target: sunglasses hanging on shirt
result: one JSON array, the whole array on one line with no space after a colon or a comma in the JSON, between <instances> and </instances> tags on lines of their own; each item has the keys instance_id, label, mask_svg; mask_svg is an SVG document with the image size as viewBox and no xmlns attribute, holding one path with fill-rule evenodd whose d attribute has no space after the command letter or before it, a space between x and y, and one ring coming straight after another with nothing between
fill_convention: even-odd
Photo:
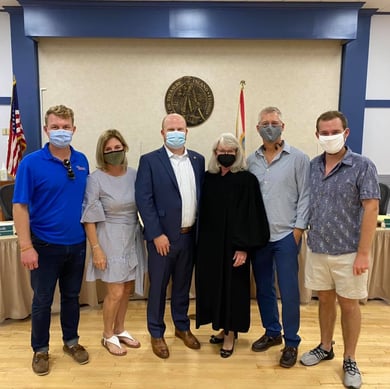
<instances>
[{"instance_id":1,"label":"sunglasses hanging on shirt","mask_svg":"<svg viewBox=\"0 0 390 389\"><path fill-rule=\"evenodd\" d=\"M63 165L66 169L67 171L67 175L69 179L73 179L75 178L75 174L73 170L69 159L64 159L63 161Z\"/></svg>"}]
</instances>

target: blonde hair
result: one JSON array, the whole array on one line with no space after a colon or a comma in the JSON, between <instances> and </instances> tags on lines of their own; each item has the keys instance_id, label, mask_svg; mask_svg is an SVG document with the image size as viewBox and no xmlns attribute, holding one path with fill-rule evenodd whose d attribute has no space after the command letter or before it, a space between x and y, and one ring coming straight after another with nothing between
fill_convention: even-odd
<instances>
[{"instance_id":1,"label":"blonde hair","mask_svg":"<svg viewBox=\"0 0 390 389\"><path fill-rule=\"evenodd\" d=\"M231 172L235 173L246 169L246 164L242 147L235 136L230 133L222 133L219 137L214 143L212 147L212 152L210 160L208 166L208 171L211 173L219 173L221 165L219 163L217 159L216 152L217 148L219 145L234 149L236 150L236 159L230 169Z\"/></svg>"},{"instance_id":2,"label":"blonde hair","mask_svg":"<svg viewBox=\"0 0 390 389\"><path fill-rule=\"evenodd\" d=\"M53 106L48 109L45 115L45 124L47 127L48 120L48 116L52 114L63 119L68 119L70 118L72 122L72 126L74 123L74 113L72 109L63 105L55 105L57 106Z\"/></svg>"},{"instance_id":3,"label":"blonde hair","mask_svg":"<svg viewBox=\"0 0 390 389\"><path fill-rule=\"evenodd\" d=\"M107 143L110 139L114 138L118 139L123 146L125 153L128 152L129 148L127 143L122 135L118 130L114 129L108 129L101 134L98 140L96 148L96 161L98 169L107 170L107 164L104 159L104 149ZM123 162L121 166L127 167L128 163L126 155L125 156Z\"/></svg>"}]
</instances>

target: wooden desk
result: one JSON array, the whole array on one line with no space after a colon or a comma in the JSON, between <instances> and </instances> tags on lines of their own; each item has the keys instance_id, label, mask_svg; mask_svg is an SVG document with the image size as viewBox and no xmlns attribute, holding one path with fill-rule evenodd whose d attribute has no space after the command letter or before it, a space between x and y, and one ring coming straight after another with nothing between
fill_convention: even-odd
<instances>
[{"instance_id":1,"label":"wooden desk","mask_svg":"<svg viewBox=\"0 0 390 389\"><path fill-rule=\"evenodd\" d=\"M30 315L31 311L31 305L33 293L30 284L30 271L22 266L20 259L20 254L16 235L10 237L0 237L0 323L8 318L17 319L23 319ZM103 300L105 293L104 285L99 281L95 283L83 281L80 293L80 304L86 304L92 306L96 306ZM52 307L52 312L59 312L60 303L58 287L57 287Z\"/></svg>"},{"instance_id":2,"label":"wooden desk","mask_svg":"<svg viewBox=\"0 0 390 389\"><path fill-rule=\"evenodd\" d=\"M32 291L30 285L30 272L21 265L18 244L16 236L0 237L0 323L7 318L22 319L28 316L31 312ZM390 264L389 260L390 244L390 229L377 229L372 250L372 262L368 280L368 299L380 298L390 304ZM83 282L80 294L80 304L86 304L95 307L103 300L105 293L104 283L100 282ZM304 270L307 248L305 235L299 257L299 282L302 305L310 302L312 297L312 291L304 287ZM59 312L59 294L57 289L53 303L52 312ZM251 284L251 297L255 299L256 293L255 283L252 275ZM148 291L148 276L145 280L145 295L134 298L146 298ZM194 281L191 286L190 297L195 297ZM170 288L168 288L167 297L170 297ZM88 250L87 248L87 258L89 258Z\"/></svg>"},{"instance_id":3,"label":"wooden desk","mask_svg":"<svg viewBox=\"0 0 390 389\"><path fill-rule=\"evenodd\" d=\"M8 185L14 183L14 182L13 178L12 180L2 181L0 181L0 187L3 186ZM0 208L0 221L4 221L5 220L2 210L1 206Z\"/></svg>"}]
</instances>

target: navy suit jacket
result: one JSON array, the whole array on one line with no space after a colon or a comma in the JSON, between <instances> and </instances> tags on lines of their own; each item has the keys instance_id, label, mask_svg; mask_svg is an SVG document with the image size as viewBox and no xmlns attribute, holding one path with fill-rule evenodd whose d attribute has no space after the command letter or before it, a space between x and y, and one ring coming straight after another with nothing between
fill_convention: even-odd
<instances>
[{"instance_id":1,"label":"navy suit jacket","mask_svg":"<svg viewBox=\"0 0 390 389\"><path fill-rule=\"evenodd\" d=\"M170 241L174 241L179 238L182 218L182 201L176 177L167 153L164 146L159 149L144 155L140 159L135 186L135 195L136 203L144 225L144 236L147 241L151 241L162 234L166 234ZM202 155L193 151L187 149L188 154L193 168L196 184L197 204L199 204L201 187L202 186L205 169L205 160Z\"/></svg>"}]
</instances>

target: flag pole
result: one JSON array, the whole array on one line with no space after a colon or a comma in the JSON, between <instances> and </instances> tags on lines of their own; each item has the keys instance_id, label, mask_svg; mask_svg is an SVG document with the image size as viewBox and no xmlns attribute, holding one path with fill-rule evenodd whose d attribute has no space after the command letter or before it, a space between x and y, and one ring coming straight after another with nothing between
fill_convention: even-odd
<instances>
[{"instance_id":1,"label":"flag pole","mask_svg":"<svg viewBox=\"0 0 390 389\"><path fill-rule=\"evenodd\" d=\"M245 80L241 80L240 83L240 89L239 100L236 118L236 136L240 143L242 147L244 152L245 152L245 110L244 89L246 84Z\"/></svg>"},{"instance_id":2,"label":"flag pole","mask_svg":"<svg viewBox=\"0 0 390 389\"><path fill-rule=\"evenodd\" d=\"M13 83L11 103L11 113L9 129L8 147L7 154L7 159L6 163L7 167L7 171L10 176L15 177L19 164L22 158L24 152L26 148L26 142L21 121L18 100L16 83L16 79L14 75L13 79Z\"/></svg>"}]
</instances>

